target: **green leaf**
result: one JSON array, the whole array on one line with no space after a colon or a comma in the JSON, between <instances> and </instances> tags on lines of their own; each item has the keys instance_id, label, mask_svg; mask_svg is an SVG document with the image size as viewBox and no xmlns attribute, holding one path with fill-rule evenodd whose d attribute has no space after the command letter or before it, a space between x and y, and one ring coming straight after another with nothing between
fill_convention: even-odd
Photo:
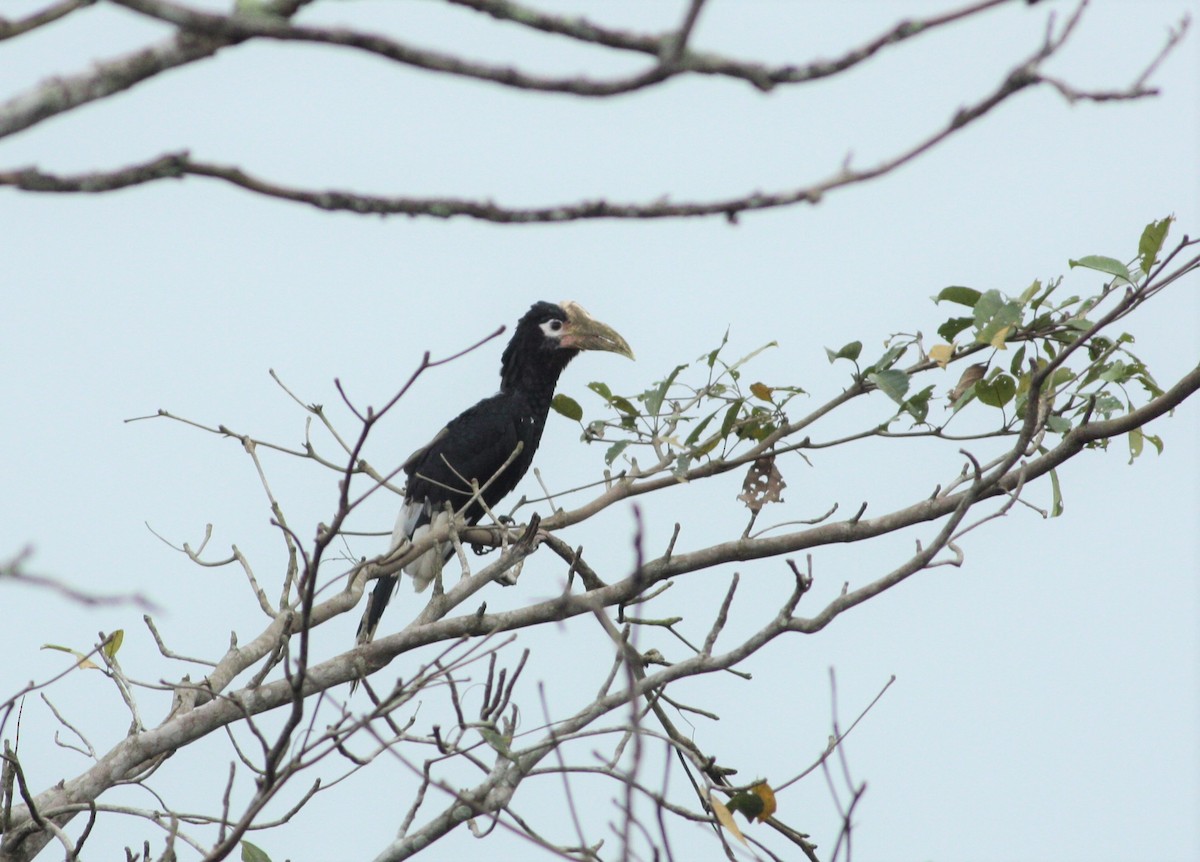
<instances>
[{"instance_id":1,"label":"green leaf","mask_svg":"<svg viewBox=\"0 0 1200 862\"><path fill-rule=\"evenodd\" d=\"M1058 475L1056 470L1052 469L1050 475L1052 490L1052 498L1051 517L1058 517L1063 513L1064 507Z\"/></svg>"},{"instance_id":2,"label":"green leaf","mask_svg":"<svg viewBox=\"0 0 1200 862\"><path fill-rule=\"evenodd\" d=\"M909 344L892 345L876 362L864 369L868 374L872 372L881 371L888 369L907 351Z\"/></svg>"},{"instance_id":3,"label":"green leaf","mask_svg":"<svg viewBox=\"0 0 1200 862\"><path fill-rule=\"evenodd\" d=\"M502 756L511 760L513 759L508 739L494 729L486 727L479 727L478 729L481 736L485 742Z\"/></svg>"},{"instance_id":4,"label":"green leaf","mask_svg":"<svg viewBox=\"0 0 1200 862\"><path fill-rule=\"evenodd\" d=\"M657 414L660 410L670 387L680 372L687 368L687 364L677 366L671 373L654 388L645 392L640 398L644 403L649 414Z\"/></svg>"},{"instance_id":5,"label":"green leaf","mask_svg":"<svg viewBox=\"0 0 1200 862\"><path fill-rule=\"evenodd\" d=\"M699 440L702 434L711 421L716 415L716 411L705 418L695 426L685 439L685 446L689 448L693 447Z\"/></svg>"},{"instance_id":6,"label":"green leaf","mask_svg":"<svg viewBox=\"0 0 1200 862\"><path fill-rule=\"evenodd\" d=\"M1010 365L1010 372L1014 375L1020 375L1026 351L1026 345L1023 344L1016 352Z\"/></svg>"},{"instance_id":7,"label":"green leaf","mask_svg":"<svg viewBox=\"0 0 1200 862\"><path fill-rule=\"evenodd\" d=\"M1143 434L1144 439L1148 441L1155 447L1157 454L1161 455L1164 447L1161 437L1155 435Z\"/></svg>"},{"instance_id":8,"label":"green leaf","mask_svg":"<svg viewBox=\"0 0 1200 862\"><path fill-rule=\"evenodd\" d=\"M271 862L269 855L260 848L248 841L242 839L241 844L241 858L242 862Z\"/></svg>"},{"instance_id":9,"label":"green leaf","mask_svg":"<svg viewBox=\"0 0 1200 862\"><path fill-rule=\"evenodd\" d=\"M639 411L636 408L627 398L619 395L614 395L611 402L613 406L627 417L636 417L640 415Z\"/></svg>"},{"instance_id":10,"label":"green leaf","mask_svg":"<svg viewBox=\"0 0 1200 862\"><path fill-rule=\"evenodd\" d=\"M956 336L974 323L974 317L955 317L947 320L939 326L937 332L939 336L948 342L953 342Z\"/></svg>"},{"instance_id":11,"label":"green leaf","mask_svg":"<svg viewBox=\"0 0 1200 862\"><path fill-rule=\"evenodd\" d=\"M728 341L729 332L728 327L724 334L720 345L709 353L707 355L707 364L709 368L713 367L721 351L726 345Z\"/></svg>"},{"instance_id":12,"label":"green leaf","mask_svg":"<svg viewBox=\"0 0 1200 862\"><path fill-rule=\"evenodd\" d=\"M974 308L982 295L979 291L968 287L958 286L950 286L943 289L933 300L936 303L948 301Z\"/></svg>"},{"instance_id":13,"label":"green leaf","mask_svg":"<svg viewBox=\"0 0 1200 862\"><path fill-rule=\"evenodd\" d=\"M829 349L825 348L830 364L834 362L838 359L847 359L853 362L857 360L861 353L862 347L861 341L852 341L841 348L836 352Z\"/></svg>"},{"instance_id":14,"label":"green leaf","mask_svg":"<svg viewBox=\"0 0 1200 862\"><path fill-rule=\"evenodd\" d=\"M1169 230L1173 217L1168 217L1161 220L1149 223L1144 229L1139 241L1138 252L1142 272L1148 274L1152 266L1157 262L1158 256Z\"/></svg>"},{"instance_id":15,"label":"green leaf","mask_svg":"<svg viewBox=\"0 0 1200 862\"><path fill-rule=\"evenodd\" d=\"M598 394L607 402L612 402L612 392L608 385L603 382L598 381L594 381L587 384L587 388Z\"/></svg>"},{"instance_id":16,"label":"green leaf","mask_svg":"<svg viewBox=\"0 0 1200 862\"><path fill-rule=\"evenodd\" d=\"M1073 259L1068 261L1071 268L1082 267L1098 271L1121 278L1128 283L1133 284L1131 276L1125 264L1113 258L1096 255L1088 255L1077 260Z\"/></svg>"},{"instance_id":17,"label":"green leaf","mask_svg":"<svg viewBox=\"0 0 1200 862\"><path fill-rule=\"evenodd\" d=\"M1017 301L1022 306L1026 305L1042 288L1042 284L1040 280L1035 279L1033 283L1020 296Z\"/></svg>"},{"instance_id":18,"label":"green leaf","mask_svg":"<svg viewBox=\"0 0 1200 862\"><path fill-rule=\"evenodd\" d=\"M1046 422L1047 429L1056 434L1067 434L1071 429L1071 424L1069 420L1062 416L1058 415L1052 415L1047 417Z\"/></svg>"},{"instance_id":19,"label":"green leaf","mask_svg":"<svg viewBox=\"0 0 1200 862\"><path fill-rule=\"evenodd\" d=\"M929 409L929 400L934 390L934 386L930 385L908 399L902 404L902 408L918 423L925 423Z\"/></svg>"},{"instance_id":20,"label":"green leaf","mask_svg":"<svg viewBox=\"0 0 1200 862\"><path fill-rule=\"evenodd\" d=\"M560 393L555 395L551 403L551 407L560 414L574 421L582 421L583 413L581 406L575 400L564 394Z\"/></svg>"},{"instance_id":21,"label":"green leaf","mask_svg":"<svg viewBox=\"0 0 1200 862\"><path fill-rule=\"evenodd\" d=\"M886 370L868 374L867 379L899 405L903 406L905 402L904 396L910 385L909 375L899 370Z\"/></svg>"},{"instance_id":22,"label":"green leaf","mask_svg":"<svg viewBox=\"0 0 1200 862\"><path fill-rule=\"evenodd\" d=\"M980 401L987 405L999 408L1010 402L1016 393L1017 386L1016 382L1011 376L1002 373L989 380L980 380L975 385L975 392Z\"/></svg>"},{"instance_id":23,"label":"green leaf","mask_svg":"<svg viewBox=\"0 0 1200 862\"><path fill-rule=\"evenodd\" d=\"M1134 428L1128 434L1128 440L1130 452L1130 458L1128 463L1132 465L1137 458L1141 455L1144 447L1144 436L1141 428Z\"/></svg>"},{"instance_id":24,"label":"green leaf","mask_svg":"<svg viewBox=\"0 0 1200 862\"><path fill-rule=\"evenodd\" d=\"M632 441L627 440L623 440L615 443L607 449L605 456L605 464L611 466L616 459Z\"/></svg>"},{"instance_id":25,"label":"green leaf","mask_svg":"<svg viewBox=\"0 0 1200 862\"><path fill-rule=\"evenodd\" d=\"M1021 305L1015 301L1005 300L998 291L989 290L980 300L975 309L976 341L999 348L1003 348L1004 340L1021 320Z\"/></svg>"},{"instance_id":26,"label":"green leaf","mask_svg":"<svg viewBox=\"0 0 1200 862\"><path fill-rule=\"evenodd\" d=\"M722 423L720 436L723 439L727 438L737 421L743 401L740 399L731 404L724 417Z\"/></svg>"},{"instance_id":27,"label":"green leaf","mask_svg":"<svg viewBox=\"0 0 1200 862\"><path fill-rule=\"evenodd\" d=\"M114 657L122 645L124 633L122 629L118 629L111 635L102 647L104 654L110 659Z\"/></svg>"}]
</instances>

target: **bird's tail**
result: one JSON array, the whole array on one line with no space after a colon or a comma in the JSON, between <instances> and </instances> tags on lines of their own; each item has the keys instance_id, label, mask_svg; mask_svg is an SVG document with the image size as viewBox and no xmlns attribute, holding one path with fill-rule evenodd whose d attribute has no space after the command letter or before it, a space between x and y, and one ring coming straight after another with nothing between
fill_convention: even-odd
<instances>
[{"instance_id":1,"label":"bird's tail","mask_svg":"<svg viewBox=\"0 0 1200 862\"><path fill-rule=\"evenodd\" d=\"M396 588L398 580L398 576L383 576L378 578L365 606L364 612L357 631L356 642L360 646L371 642L386 607Z\"/></svg>"}]
</instances>

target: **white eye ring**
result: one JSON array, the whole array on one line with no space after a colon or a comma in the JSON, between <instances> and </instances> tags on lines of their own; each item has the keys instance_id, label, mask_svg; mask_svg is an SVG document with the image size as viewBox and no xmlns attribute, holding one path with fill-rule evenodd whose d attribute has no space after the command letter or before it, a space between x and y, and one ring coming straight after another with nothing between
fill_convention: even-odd
<instances>
[{"instance_id":1,"label":"white eye ring","mask_svg":"<svg viewBox=\"0 0 1200 862\"><path fill-rule=\"evenodd\" d=\"M548 322L549 330L553 332L557 332L561 330L562 326L562 321L557 319L553 319Z\"/></svg>"}]
</instances>

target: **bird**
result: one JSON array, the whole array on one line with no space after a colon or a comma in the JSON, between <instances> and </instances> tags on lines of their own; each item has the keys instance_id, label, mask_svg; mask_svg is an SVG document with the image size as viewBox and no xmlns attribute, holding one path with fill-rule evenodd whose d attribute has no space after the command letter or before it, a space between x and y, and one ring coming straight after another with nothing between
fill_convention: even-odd
<instances>
[{"instance_id":1,"label":"bird","mask_svg":"<svg viewBox=\"0 0 1200 862\"><path fill-rule=\"evenodd\" d=\"M414 541L448 521L448 503L467 526L475 524L513 490L529 468L540 442L559 378L566 366L582 351L607 351L634 359L632 348L614 329L590 316L578 303L538 301L520 319L501 357L500 390L461 413L401 465L407 476L402 505L392 534L389 556L407 542ZM399 576L379 576L367 602L356 636L359 645L371 642L386 606L397 588ZM454 552L451 542L441 542L404 567L418 593L426 589ZM472 483L482 490L473 498Z\"/></svg>"}]
</instances>

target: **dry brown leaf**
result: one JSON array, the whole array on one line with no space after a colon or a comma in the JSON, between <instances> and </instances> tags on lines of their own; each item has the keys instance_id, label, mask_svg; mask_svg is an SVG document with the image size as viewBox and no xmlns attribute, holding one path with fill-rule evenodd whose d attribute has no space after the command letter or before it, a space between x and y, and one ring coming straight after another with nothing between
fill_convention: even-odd
<instances>
[{"instance_id":1,"label":"dry brown leaf","mask_svg":"<svg viewBox=\"0 0 1200 862\"><path fill-rule=\"evenodd\" d=\"M775 455L768 455L758 459L752 464L744 481L742 493L736 498L745 503L752 512L758 514L767 502L783 502L781 494L786 485L775 465Z\"/></svg>"},{"instance_id":2,"label":"dry brown leaf","mask_svg":"<svg viewBox=\"0 0 1200 862\"><path fill-rule=\"evenodd\" d=\"M977 363L966 368L961 376L957 385L952 389L948 395L948 399L952 404L958 401L972 385L983 377L987 369L987 363Z\"/></svg>"}]
</instances>

